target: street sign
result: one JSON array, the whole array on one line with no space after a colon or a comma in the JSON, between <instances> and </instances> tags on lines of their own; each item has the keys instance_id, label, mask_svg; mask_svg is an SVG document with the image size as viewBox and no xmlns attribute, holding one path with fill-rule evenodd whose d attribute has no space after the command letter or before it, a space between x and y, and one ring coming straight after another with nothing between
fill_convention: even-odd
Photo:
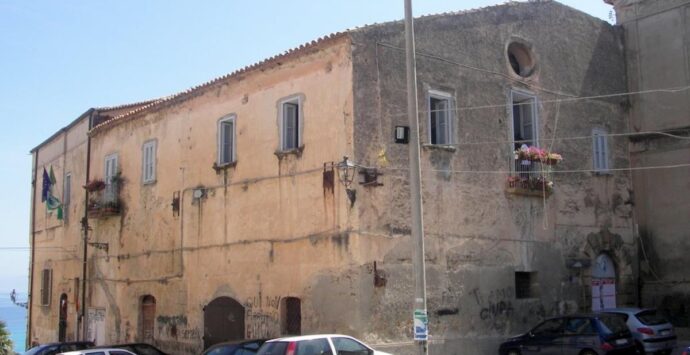
<instances>
[{"instance_id":1,"label":"street sign","mask_svg":"<svg viewBox=\"0 0 690 355\"><path fill-rule=\"evenodd\" d=\"M422 309L416 309L414 312L414 341L428 341L428 319L426 310Z\"/></svg>"}]
</instances>

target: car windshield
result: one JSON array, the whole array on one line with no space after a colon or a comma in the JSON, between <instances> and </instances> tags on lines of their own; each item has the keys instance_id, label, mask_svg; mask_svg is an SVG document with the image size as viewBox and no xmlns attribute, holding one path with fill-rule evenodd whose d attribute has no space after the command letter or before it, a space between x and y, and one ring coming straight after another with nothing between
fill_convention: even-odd
<instances>
[{"instance_id":1,"label":"car windshield","mask_svg":"<svg viewBox=\"0 0 690 355\"><path fill-rule=\"evenodd\" d=\"M287 342L268 342L263 344L263 345L258 351L257 355L284 355L286 351L288 344Z\"/></svg>"},{"instance_id":2,"label":"car windshield","mask_svg":"<svg viewBox=\"0 0 690 355\"><path fill-rule=\"evenodd\" d=\"M647 310L640 312L635 315L640 321L642 323L646 325L658 325L668 323L664 316L659 313L658 311L654 310Z\"/></svg>"},{"instance_id":3,"label":"car windshield","mask_svg":"<svg viewBox=\"0 0 690 355\"><path fill-rule=\"evenodd\" d=\"M44 345L41 345L34 347L25 352L24 355L34 355L39 354L47 347Z\"/></svg>"},{"instance_id":4,"label":"car windshield","mask_svg":"<svg viewBox=\"0 0 690 355\"><path fill-rule=\"evenodd\" d=\"M233 354L235 350L240 346L238 345L221 345L216 347L215 347L204 352L204 355L229 355Z\"/></svg>"},{"instance_id":5,"label":"car windshield","mask_svg":"<svg viewBox=\"0 0 690 355\"><path fill-rule=\"evenodd\" d=\"M598 317L601 324L602 332L605 334L615 334L627 331L628 330L627 326L623 320L618 316L610 314L602 314Z\"/></svg>"}]
</instances>

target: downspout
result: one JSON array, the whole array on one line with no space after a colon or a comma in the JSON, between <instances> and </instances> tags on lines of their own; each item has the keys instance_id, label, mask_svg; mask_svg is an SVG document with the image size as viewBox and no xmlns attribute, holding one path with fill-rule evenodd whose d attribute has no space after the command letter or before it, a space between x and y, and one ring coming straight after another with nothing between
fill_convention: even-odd
<instances>
[{"instance_id":1,"label":"downspout","mask_svg":"<svg viewBox=\"0 0 690 355\"><path fill-rule=\"evenodd\" d=\"M83 254L82 273L81 302L80 317L82 333L81 341L87 341L86 303L87 276L88 238L89 229L88 216L89 191L85 188L85 194L84 215L82 220L83 238ZM90 176L91 137L90 133L93 123L94 114L96 111L92 109L88 119L87 147L86 156L85 186L89 183Z\"/></svg>"},{"instance_id":2,"label":"downspout","mask_svg":"<svg viewBox=\"0 0 690 355\"><path fill-rule=\"evenodd\" d=\"M25 349L31 348L30 347L32 336L32 325L33 293L34 266L35 256L35 211L37 171L37 166L39 151L39 149L35 149L33 156L33 162L32 164L33 168L31 202L31 219L30 226L31 230L30 235L30 243L31 253L29 269L29 274L28 315L25 344Z\"/></svg>"}]
</instances>

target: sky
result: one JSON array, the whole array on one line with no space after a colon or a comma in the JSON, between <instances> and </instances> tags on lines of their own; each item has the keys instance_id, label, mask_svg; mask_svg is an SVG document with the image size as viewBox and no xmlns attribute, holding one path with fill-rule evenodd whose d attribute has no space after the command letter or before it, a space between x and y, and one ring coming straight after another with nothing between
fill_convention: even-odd
<instances>
[{"instance_id":1,"label":"sky","mask_svg":"<svg viewBox=\"0 0 690 355\"><path fill-rule=\"evenodd\" d=\"M289 1L269 0L243 1L231 0L182 1L178 0L0 0L0 123L0 140L7 148L0 153L0 186L4 187L0 205L0 293L28 290L28 282L31 162L29 151L92 107L113 106L169 95L233 71L330 33L371 23L402 19L404 15L403 0L293 0ZM414 16L488 6L504 2L493 0L413 0ZM609 22L611 8L601 0L563 0L561 2Z\"/></svg>"}]
</instances>

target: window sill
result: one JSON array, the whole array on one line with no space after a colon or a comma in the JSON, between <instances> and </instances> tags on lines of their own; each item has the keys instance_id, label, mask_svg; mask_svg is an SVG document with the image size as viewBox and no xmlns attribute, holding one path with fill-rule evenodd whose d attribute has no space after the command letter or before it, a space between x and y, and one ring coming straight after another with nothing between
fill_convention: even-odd
<instances>
[{"instance_id":1,"label":"window sill","mask_svg":"<svg viewBox=\"0 0 690 355\"><path fill-rule=\"evenodd\" d=\"M612 176L613 174L613 172L609 170L605 170L607 171L594 171L591 173L595 176Z\"/></svg>"},{"instance_id":2,"label":"window sill","mask_svg":"<svg viewBox=\"0 0 690 355\"><path fill-rule=\"evenodd\" d=\"M451 152L455 152L457 151L457 147L453 145L447 144L430 144L426 143L428 144L422 144L423 149L433 150L437 150Z\"/></svg>"},{"instance_id":3,"label":"window sill","mask_svg":"<svg viewBox=\"0 0 690 355\"><path fill-rule=\"evenodd\" d=\"M154 185L155 184L157 180L153 179L155 180L145 181L141 184L144 186Z\"/></svg>"},{"instance_id":4,"label":"window sill","mask_svg":"<svg viewBox=\"0 0 690 355\"><path fill-rule=\"evenodd\" d=\"M285 157L290 155L294 155L297 157L301 157L302 154L304 150L304 145L298 146L300 147L284 150L278 150L273 153L280 159L282 159Z\"/></svg>"},{"instance_id":5,"label":"window sill","mask_svg":"<svg viewBox=\"0 0 690 355\"><path fill-rule=\"evenodd\" d=\"M237 161L232 161L234 162L225 163L220 165L216 162L215 161L212 167L216 172L217 174L221 172L219 171L224 171L228 169L229 168L233 167L233 168L237 165Z\"/></svg>"}]
</instances>

